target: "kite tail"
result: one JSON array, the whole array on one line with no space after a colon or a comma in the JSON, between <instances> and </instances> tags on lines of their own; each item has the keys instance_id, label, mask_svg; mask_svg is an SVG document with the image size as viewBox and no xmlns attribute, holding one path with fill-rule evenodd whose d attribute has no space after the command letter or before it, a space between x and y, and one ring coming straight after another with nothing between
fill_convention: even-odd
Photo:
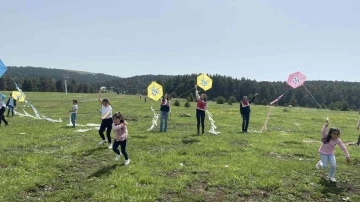
<instances>
[{"instance_id":1,"label":"kite tail","mask_svg":"<svg viewBox=\"0 0 360 202\"><path fill-rule=\"evenodd\" d=\"M269 106L270 106L269 112L267 114L267 118L266 118L263 126L261 130L260 131L261 134L263 131L267 129L267 124L270 117L271 116L271 112L274 106L274 104L278 102L288 91L287 91L281 95L273 101L271 102Z\"/></svg>"},{"instance_id":2,"label":"kite tail","mask_svg":"<svg viewBox=\"0 0 360 202\"><path fill-rule=\"evenodd\" d=\"M152 122L152 124L150 128L147 130L149 131L154 129L157 125L157 121L159 117L159 114L156 114L154 109L153 109L151 105L151 109L154 115Z\"/></svg>"},{"instance_id":3,"label":"kite tail","mask_svg":"<svg viewBox=\"0 0 360 202\"><path fill-rule=\"evenodd\" d=\"M209 121L210 119L211 129L210 128L209 132L215 135L217 135L221 132L217 132L216 129L217 128L215 124L215 122L212 117L211 113L207 110L206 111L208 115Z\"/></svg>"}]
</instances>

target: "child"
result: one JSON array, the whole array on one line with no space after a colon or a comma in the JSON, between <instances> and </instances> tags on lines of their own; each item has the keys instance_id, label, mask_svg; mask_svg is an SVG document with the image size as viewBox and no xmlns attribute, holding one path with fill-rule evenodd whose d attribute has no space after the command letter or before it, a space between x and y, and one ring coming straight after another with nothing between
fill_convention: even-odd
<instances>
[{"instance_id":1,"label":"child","mask_svg":"<svg viewBox=\"0 0 360 202\"><path fill-rule=\"evenodd\" d=\"M328 162L330 162L330 169L329 178L331 182L336 182L336 180L334 177L336 169L336 161L334 153L335 148L336 144L338 144L340 148L341 148L345 155L347 163L351 162L350 161L350 157L346 147L340 138L339 139L340 133L340 129L336 128L330 128L330 130L328 130L329 121L327 119L326 122L322 129L322 144L319 150L320 156L321 156L321 160L316 164L316 168L318 169L323 168L327 168Z\"/></svg>"},{"instance_id":2,"label":"child","mask_svg":"<svg viewBox=\"0 0 360 202\"><path fill-rule=\"evenodd\" d=\"M252 97L251 101L250 99L249 101L247 96L243 96L243 100L240 103L240 113L243 120L242 125L242 131L243 133L247 133L248 128L250 119L250 115L251 111L250 107L250 103L252 103L255 99L258 94L257 93Z\"/></svg>"},{"instance_id":3,"label":"child","mask_svg":"<svg viewBox=\"0 0 360 202\"><path fill-rule=\"evenodd\" d=\"M130 160L126 151L126 145L128 133L127 126L128 125L124 118L123 117L120 112L118 112L113 115L113 122L112 127L114 131L115 134L113 146L113 151L117 154L115 159L117 162L122 154L123 154L125 159L125 163L123 164L128 165L130 162ZM121 153L118 149L118 148L120 144L121 149Z\"/></svg>"},{"instance_id":4,"label":"child","mask_svg":"<svg viewBox=\"0 0 360 202\"><path fill-rule=\"evenodd\" d=\"M0 127L1 125L2 120L5 124L6 127L8 124L8 123L5 118L4 114L6 110L6 104L2 101L0 99Z\"/></svg>"},{"instance_id":5,"label":"child","mask_svg":"<svg viewBox=\"0 0 360 202\"><path fill-rule=\"evenodd\" d=\"M10 96L6 104L8 108L7 117L9 117L10 111L12 112L12 116L14 116L14 109L16 106L16 101L12 96L12 94L10 94Z\"/></svg>"},{"instance_id":6,"label":"child","mask_svg":"<svg viewBox=\"0 0 360 202\"><path fill-rule=\"evenodd\" d=\"M204 135L204 128L205 112L207 109L207 103L206 94L201 94L201 97L198 93L197 89L197 85L195 83L195 93L197 101L196 113L197 123L197 133L199 136L199 132L200 124L201 122L202 130L202 135Z\"/></svg>"},{"instance_id":7,"label":"child","mask_svg":"<svg viewBox=\"0 0 360 202\"><path fill-rule=\"evenodd\" d=\"M166 132L167 130L168 112L169 114L170 108L170 100L167 93L166 93L162 99L161 101L160 108L161 113L160 116L160 132Z\"/></svg>"},{"instance_id":8,"label":"child","mask_svg":"<svg viewBox=\"0 0 360 202\"><path fill-rule=\"evenodd\" d=\"M77 115L78 109L77 100L73 100L73 105L72 110L69 111L70 114L71 112L71 122L73 125L74 128L75 126Z\"/></svg>"},{"instance_id":9,"label":"child","mask_svg":"<svg viewBox=\"0 0 360 202\"><path fill-rule=\"evenodd\" d=\"M102 140L102 141L99 142L99 145L103 145L106 141L105 140L104 131L107 130L106 132L108 143L108 148L111 149L112 149L111 138L111 133L113 120L112 119L112 107L108 99L102 99L101 96L101 90L104 88L100 88L99 94L98 96L98 100L102 106L101 114L102 112L101 121L102 119L101 125L99 130L99 134Z\"/></svg>"}]
</instances>

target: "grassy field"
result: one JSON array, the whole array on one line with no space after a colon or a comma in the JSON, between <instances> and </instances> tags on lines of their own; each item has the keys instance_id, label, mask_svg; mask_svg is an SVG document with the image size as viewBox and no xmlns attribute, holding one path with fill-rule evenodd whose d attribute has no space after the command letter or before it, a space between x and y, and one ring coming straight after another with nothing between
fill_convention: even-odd
<instances>
[{"instance_id":1,"label":"grassy field","mask_svg":"<svg viewBox=\"0 0 360 202\"><path fill-rule=\"evenodd\" d=\"M196 136L195 102L190 108L185 108L183 99L180 107L173 107L169 123L168 132L148 131L153 117L150 106L159 109L159 103L152 101L145 102L137 96L109 94L104 94L112 103L114 110L122 112L129 122L129 139L127 148L131 162L128 166L122 165L124 159L115 162L115 153L104 146L98 146L100 138L96 130L78 134L75 130L88 127L69 128L65 125L69 123L68 111L72 107L71 99L78 99L79 107L78 124L100 123L99 105L94 94L71 94L67 97L58 93L27 93L27 99L31 101L39 112L53 119L63 118L64 123L55 123L23 117L8 117L9 126L0 128L0 147L1 151L0 172L0 201L166 201L332 201L360 201L360 148L350 144L356 141L359 133L356 129L358 112L343 112L327 111L332 125L336 125L342 129L341 139L347 143L352 162L347 166L343 152L337 147L336 155L338 164L336 175L337 183L330 183L327 178L327 171L316 170L315 165L319 159L318 150L320 142L305 142L304 140L320 140L320 131L324 121L324 113L314 109L290 108L285 112L280 106L274 109L268 124L268 131L261 133L251 132L247 134L240 133L241 129L238 104L231 105L210 103L209 108L221 134L217 136L208 133L203 136ZM253 106L250 127L250 131L260 131L269 108L265 106ZM192 117L179 117L180 113L189 113ZM210 122L206 117L206 131L210 129ZM28 113L33 114L31 108L25 108Z\"/></svg>"}]
</instances>

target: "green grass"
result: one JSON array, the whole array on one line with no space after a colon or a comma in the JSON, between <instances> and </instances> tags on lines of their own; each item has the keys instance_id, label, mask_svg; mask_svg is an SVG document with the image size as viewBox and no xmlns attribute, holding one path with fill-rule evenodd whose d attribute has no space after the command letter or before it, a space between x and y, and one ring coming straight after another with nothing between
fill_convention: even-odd
<instances>
[{"instance_id":1,"label":"green grass","mask_svg":"<svg viewBox=\"0 0 360 202\"><path fill-rule=\"evenodd\" d=\"M114 161L115 153L106 147L97 146L100 138L96 130L83 133L76 133L73 128L66 127L72 99L79 99L79 107L78 124L100 123L100 114L95 110L100 109L96 95L82 94L71 94L67 97L58 93L27 93L27 99L31 101L39 112L54 119L62 118L65 123L52 123L42 120L20 117L8 117L9 126L0 128L1 137L0 146L1 151L0 172L0 201L185 201L340 201L348 197L353 201L360 201L360 184L359 165L360 148L352 145L347 146L350 153L352 162L348 166L341 150L337 148L336 155L338 164L336 173L337 183L330 183L326 178L326 171L315 170L315 164L319 160L318 149L321 143L307 143L302 140L320 140L320 131L323 124L324 113L315 109L291 108L285 113L281 107L274 108L268 124L268 131L261 133L251 132L247 134L240 133L241 127L238 104L226 105L209 104L209 109L221 133L217 136L208 133L204 136L196 136L195 103L189 108L185 108L183 99L180 107L173 106L167 133L159 133L157 129L153 131L147 131L151 124L152 114L150 107L159 108L158 102L150 101L146 103L137 96L109 94L105 94L113 104L114 110L122 112L129 121L129 140L127 149L132 162L127 166L122 166L123 158L118 162ZM342 129L341 139L347 143L356 141L359 133L356 129L356 125L358 116L356 112L342 112L328 111L331 122ZM265 106L253 106L249 130L260 131L269 108ZM193 117L180 117L180 113L189 113ZM206 130L209 130L210 123L206 117ZM28 113L33 114L31 108L25 108Z\"/></svg>"}]
</instances>

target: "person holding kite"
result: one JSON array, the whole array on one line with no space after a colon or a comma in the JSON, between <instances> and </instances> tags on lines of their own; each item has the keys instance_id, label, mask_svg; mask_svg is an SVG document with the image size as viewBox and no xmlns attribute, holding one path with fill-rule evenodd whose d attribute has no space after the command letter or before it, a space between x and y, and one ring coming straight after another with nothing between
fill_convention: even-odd
<instances>
[{"instance_id":1,"label":"person holding kite","mask_svg":"<svg viewBox=\"0 0 360 202\"><path fill-rule=\"evenodd\" d=\"M102 120L99 131L99 134L102 140L102 141L99 142L99 145L103 145L106 142L104 134L104 131L107 130L106 132L108 143L108 148L111 149L112 149L111 138L111 133L113 121L112 116L112 107L108 99L102 99L101 96L101 92L103 88L104 87L101 87L99 93L98 100L102 106L102 110L101 111L102 115L100 119Z\"/></svg>"},{"instance_id":2,"label":"person holding kite","mask_svg":"<svg viewBox=\"0 0 360 202\"><path fill-rule=\"evenodd\" d=\"M10 110L12 112L12 116L14 116L14 109L16 106L16 101L12 96L12 94L10 94L10 96L6 104L7 108L8 106L8 110L7 117L9 117Z\"/></svg>"},{"instance_id":3,"label":"person holding kite","mask_svg":"<svg viewBox=\"0 0 360 202\"><path fill-rule=\"evenodd\" d=\"M197 123L197 133L199 136L200 132L200 124L201 122L202 131L202 135L204 135L204 131L205 125L204 127L205 116L205 112L207 109L207 99L206 94L202 93L200 97L199 93L198 95L197 84L195 84L195 93L197 101L196 113Z\"/></svg>"},{"instance_id":4,"label":"person holding kite","mask_svg":"<svg viewBox=\"0 0 360 202\"><path fill-rule=\"evenodd\" d=\"M252 103L255 99L258 94L257 92L252 98L251 101L250 99L249 101L247 96L244 96L242 101L240 103L240 113L243 120L242 125L242 131L243 133L247 133L248 128L250 119L250 114L251 110L250 107L250 103Z\"/></svg>"},{"instance_id":5,"label":"person holding kite","mask_svg":"<svg viewBox=\"0 0 360 202\"><path fill-rule=\"evenodd\" d=\"M73 126L71 127L75 127L76 123L77 116L78 110L78 104L77 106L78 101L77 100L73 100L73 104L72 109L68 112L71 113L71 122Z\"/></svg>"},{"instance_id":6,"label":"person holding kite","mask_svg":"<svg viewBox=\"0 0 360 202\"><path fill-rule=\"evenodd\" d=\"M168 94L166 93L163 97L161 101L160 108L161 113L160 116L160 132L166 132L167 130L168 112L169 114L170 108L170 100Z\"/></svg>"},{"instance_id":7,"label":"person holding kite","mask_svg":"<svg viewBox=\"0 0 360 202\"><path fill-rule=\"evenodd\" d=\"M321 160L316 164L316 168L318 169L323 168L327 168L328 164L329 161L330 165L330 169L329 178L331 182L336 182L336 180L334 177L336 169L336 161L334 153L336 144L337 145L339 145L345 155L347 163L351 162L350 161L350 157L347 149L345 145L339 137L340 137L340 130L341 129L332 127L333 128L328 129L329 123L327 119L322 129L322 144L319 149Z\"/></svg>"}]
</instances>

